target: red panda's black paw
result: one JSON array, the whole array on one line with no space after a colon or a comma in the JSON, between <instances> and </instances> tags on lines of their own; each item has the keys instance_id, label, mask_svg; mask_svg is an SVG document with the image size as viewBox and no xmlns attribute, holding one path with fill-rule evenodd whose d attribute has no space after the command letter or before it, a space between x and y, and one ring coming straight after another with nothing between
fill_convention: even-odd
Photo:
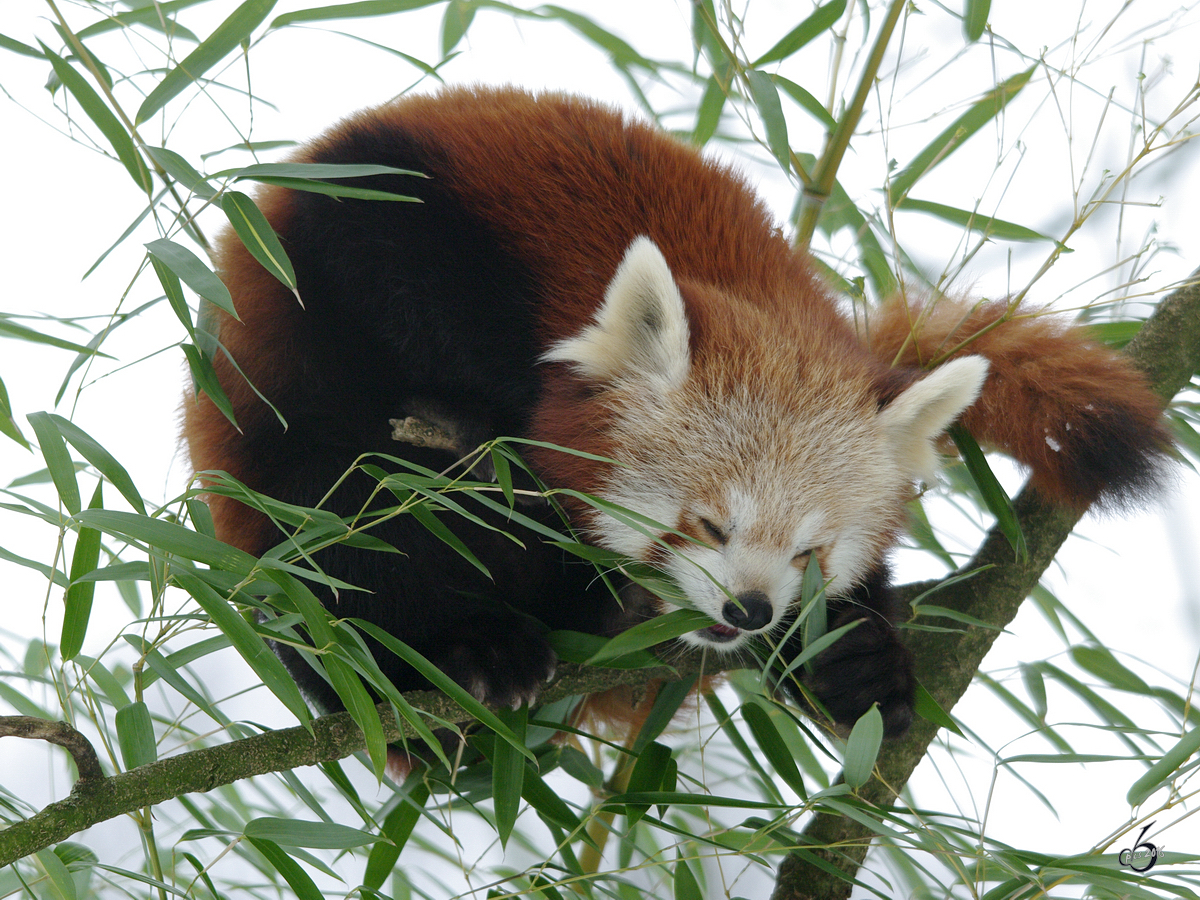
<instances>
[{"instance_id":1,"label":"red panda's black paw","mask_svg":"<svg viewBox=\"0 0 1200 900\"><path fill-rule=\"evenodd\" d=\"M900 737L908 730L913 718L916 686L911 655L892 626L876 618L868 617L816 659L813 672L804 681L839 725L849 728L877 702L883 719L885 737Z\"/></svg>"},{"instance_id":2,"label":"red panda's black paw","mask_svg":"<svg viewBox=\"0 0 1200 900\"><path fill-rule=\"evenodd\" d=\"M515 709L535 701L546 681L553 677L557 658L546 641L542 630L527 620L514 617L488 617L486 622L473 622L470 630L454 635L443 654L435 661L444 672L465 688L479 701L491 707L510 707Z\"/></svg>"}]
</instances>

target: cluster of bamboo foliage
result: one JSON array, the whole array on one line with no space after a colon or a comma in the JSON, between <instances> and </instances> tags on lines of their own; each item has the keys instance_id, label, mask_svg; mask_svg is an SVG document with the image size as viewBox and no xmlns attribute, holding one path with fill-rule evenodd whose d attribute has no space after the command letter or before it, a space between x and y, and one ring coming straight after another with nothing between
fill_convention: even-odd
<instances>
[{"instance_id":1,"label":"cluster of bamboo foliage","mask_svg":"<svg viewBox=\"0 0 1200 900\"><path fill-rule=\"evenodd\" d=\"M484 18L498 16L602 53L645 114L696 143L782 171L795 205L788 225L868 319L873 301L911 286L938 291L996 248L1033 247L1041 255L1012 295L1020 301L1114 204L1134 204L1136 175L1161 158L1186 153L1197 87L1150 114L1143 94L1125 109L1108 100L1105 115L1138 123L1123 167L1073 182L1074 206L1053 232L998 215L1000 199L958 202L931 177L974 151L997 183L1013 177L1019 141L1003 135L1012 109L1103 91L1084 62L1130 48L1106 44L1113 23L1059 37L1083 47L1062 67L1048 54L1030 56L991 29L988 1L815 3L768 32L754 4L693 0L682 19L678 59L639 51L639 21L604 19L585 7L516 7L496 0L361 0L316 7L273 0L45 0L42 17L0 34L0 50L46 89L38 96L3 85L13 117L19 104L108 160L111 177L139 199L131 222L103 222L119 237L98 260L70 260L88 274L137 247L120 296L89 297L86 315L37 315L4 301L0 337L21 343L40 367L21 370L0 356L0 439L28 452L0 479L0 564L36 587L7 603L33 607L44 597L41 636L7 634L0 650L0 761L19 737L65 747L70 756L71 795L49 805L30 802L29 773L0 763L0 897L1194 897L1198 847L1174 846L1145 872L1118 858L1146 823L1162 828L1193 811L1199 744L1190 673L1160 672L1109 648L1038 579L1077 520L1026 496L1010 499L987 459L964 431L954 434L964 461L949 470L943 498L913 505L912 550L951 575L911 588L908 627L922 682L914 734L889 747L876 710L842 737L780 702L769 686L837 638L824 632L818 566L810 566L797 627L805 627L809 650L788 672L735 671L727 688L687 699L709 661L649 649L699 625L684 609L609 641L561 633L560 674L541 706L517 711L487 709L395 637L332 617L309 586L330 581L311 561L315 552L339 540L367 546L381 517L412 516L454 545L445 519L499 509L594 563L638 580L650 573L520 515L512 467L520 466L519 444L483 446L496 480L487 484L413 467L387 475L368 456L357 465L376 474L388 507L350 519L264 497L225 475L212 488L261 510L280 526L280 545L259 559L220 542L194 482L154 498L132 460L138 434L116 447L82 425L82 410L122 401L104 393L104 375L168 350L184 361L195 387L234 417L211 361L225 352L212 325L214 307L237 313L206 255L213 229L231 227L270 273L297 289L286 251L254 203L252 184L405 203L406 197L354 188L343 179L395 169L276 162L285 141L260 141L251 129L261 98L254 66L267 45L316 34L331 47L353 41L410 68L416 90L452 76ZM1102 838L1081 837L1072 856L1016 844L973 812L919 805L903 788L942 730L934 751L943 766L974 752L1015 778L1037 803L1061 767L1134 763L1138 773ZM1082 304L1099 337L1128 344L1166 401L1188 387L1200 365L1200 296L1186 284L1171 294L1145 326L1127 306ZM622 745L571 724L578 695L665 678L645 726ZM1023 664L1019 670L976 674L996 637L1028 594L1062 638L1061 658ZM1044 751L1014 754L992 746L951 709L974 678ZM873 188L848 181L849 157L875 153L901 107L902 84L920 107L904 131L920 135ZM316 719L270 645L287 642L324 671L348 711ZM913 19L935 19L956 44L913 86L903 81ZM939 276L915 261L902 213L920 213L957 242ZM373 637L425 675L437 691L402 694L380 672L363 639ZM52 410L20 409L4 386L26 370L60 379ZM1145 247L1118 261L1116 298L1168 292L1150 286L1152 253ZM389 744L407 743L430 761L400 785L384 777ZM1181 448L1200 456L1196 403L1183 393L1170 410ZM440 48L428 61L406 41L409 18L439 16ZM928 506L955 506L970 555L941 532ZM1192 9L1137 21L1148 38L1197 21ZM131 356L116 339L160 311L170 311ZM50 536L38 558L10 549L5 534L37 531ZM1092 718L1068 727L1050 714L1052 697L1069 697ZM979 91L952 83L956 68L991 60ZM235 660L245 688L230 688L224 670Z\"/></svg>"}]
</instances>

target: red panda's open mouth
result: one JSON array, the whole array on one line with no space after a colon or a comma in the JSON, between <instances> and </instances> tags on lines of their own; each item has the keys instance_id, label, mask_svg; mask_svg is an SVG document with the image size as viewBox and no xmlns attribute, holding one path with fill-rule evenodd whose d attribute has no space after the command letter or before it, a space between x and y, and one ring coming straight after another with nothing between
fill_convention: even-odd
<instances>
[{"instance_id":1,"label":"red panda's open mouth","mask_svg":"<svg viewBox=\"0 0 1200 900\"><path fill-rule=\"evenodd\" d=\"M707 639L715 643L723 643L735 640L741 633L741 629L717 623L698 632Z\"/></svg>"}]
</instances>

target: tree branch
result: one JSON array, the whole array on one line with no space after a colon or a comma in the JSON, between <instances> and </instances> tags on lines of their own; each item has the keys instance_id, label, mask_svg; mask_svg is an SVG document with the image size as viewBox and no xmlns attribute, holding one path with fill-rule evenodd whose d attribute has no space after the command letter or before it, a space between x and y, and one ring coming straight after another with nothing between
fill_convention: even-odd
<instances>
[{"instance_id":1,"label":"tree branch","mask_svg":"<svg viewBox=\"0 0 1200 900\"><path fill-rule=\"evenodd\" d=\"M995 628L969 627L954 635L910 630L906 642L914 654L918 679L943 709L950 711L966 691L997 635L1007 626L1082 516L1053 507L1027 487L1013 502L1030 551L1027 561L1016 561L1006 538L994 527L974 557L960 569L960 573L991 565L971 578L940 588L936 603L980 619ZM780 865L772 900L842 900L850 895L853 880L875 833L857 821L820 812L810 820L801 836L813 848L791 852ZM1185 386L1200 367L1200 273L1198 269L1182 286L1163 299L1126 350L1166 405ZM939 727L919 717L904 740L886 746L878 758L875 777L857 793L861 799L884 809L891 806L934 740ZM902 587L908 599L940 583L934 581ZM834 865L843 873L840 877L811 861L812 856Z\"/></svg>"}]
</instances>

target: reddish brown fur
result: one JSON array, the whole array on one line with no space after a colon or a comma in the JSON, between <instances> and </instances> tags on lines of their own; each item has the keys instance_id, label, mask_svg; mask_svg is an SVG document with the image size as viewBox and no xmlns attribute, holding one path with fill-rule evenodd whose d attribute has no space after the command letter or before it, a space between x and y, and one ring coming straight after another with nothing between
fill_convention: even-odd
<instances>
[{"instance_id":1,"label":"reddish brown fur","mask_svg":"<svg viewBox=\"0 0 1200 900\"><path fill-rule=\"evenodd\" d=\"M865 339L879 358L892 365L925 367L949 357L980 353L990 361L989 377L981 396L962 416L963 424L979 442L998 448L1031 469L1031 483L1050 499L1079 510L1096 501L1120 503L1127 498L1140 499L1158 481L1158 456L1147 457L1146 447L1166 454L1172 442L1163 422L1161 403L1128 357L1097 342L1085 328L1075 327L1062 319L1022 307L1012 312L1005 301L975 303L942 299L933 304L892 299L871 316ZM1115 484L1123 490L1120 496L1107 491Z\"/></svg>"}]
</instances>

